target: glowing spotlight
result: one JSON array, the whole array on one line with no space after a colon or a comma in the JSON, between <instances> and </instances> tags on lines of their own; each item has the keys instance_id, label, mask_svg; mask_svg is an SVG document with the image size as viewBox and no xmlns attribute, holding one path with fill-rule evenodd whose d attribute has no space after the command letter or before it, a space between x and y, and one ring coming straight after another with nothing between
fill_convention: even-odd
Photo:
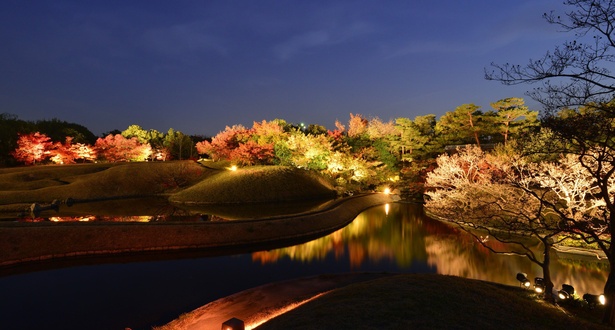
<instances>
[{"instance_id":1,"label":"glowing spotlight","mask_svg":"<svg viewBox=\"0 0 615 330\"><path fill-rule=\"evenodd\" d=\"M563 284L562 286L562 290L567 292L571 296L575 294L575 290L573 286L568 284Z\"/></svg>"},{"instance_id":2,"label":"glowing spotlight","mask_svg":"<svg viewBox=\"0 0 615 330\"><path fill-rule=\"evenodd\" d=\"M561 290L559 291L558 292L558 296L560 300L566 300L570 298L570 296L566 291L562 290Z\"/></svg>"},{"instance_id":3,"label":"glowing spotlight","mask_svg":"<svg viewBox=\"0 0 615 330\"><path fill-rule=\"evenodd\" d=\"M387 188L384 188L383 193L388 195L389 193L390 195L391 191L389 187L385 187Z\"/></svg>"},{"instance_id":4,"label":"glowing spotlight","mask_svg":"<svg viewBox=\"0 0 615 330\"><path fill-rule=\"evenodd\" d=\"M239 168L235 165L233 165L227 169L231 170L229 171L235 171Z\"/></svg>"},{"instance_id":5,"label":"glowing spotlight","mask_svg":"<svg viewBox=\"0 0 615 330\"><path fill-rule=\"evenodd\" d=\"M526 288L529 288L531 284L528 278L526 273L519 273L516 275L516 279L520 282L520 285Z\"/></svg>"},{"instance_id":6,"label":"glowing spotlight","mask_svg":"<svg viewBox=\"0 0 615 330\"><path fill-rule=\"evenodd\" d=\"M534 283L534 289L536 293L543 293L545 289L544 279L540 277L535 277Z\"/></svg>"},{"instance_id":7,"label":"glowing spotlight","mask_svg":"<svg viewBox=\"0 0 615 330\"><path fill-rule=\"evenodd\" d=\"M222 330L243 330L245 329L245 325L243 321L239 319L235 318L231 318L223 323L222 326Z\"/></svg>"},{"instance_id":8,"label":"glowing spotlight","mask_svg":"<svg viewBox=\"0 0 615 330\"><path fill-rule=\"evenodd\" d=\"M605 305L606 301L605 297L603 294L599 295L595 295L587 293L583 295L583 300L588 303L589 307L592 309L596 307L598 305Z\"/></svg>"},{"instance_id":9,"label":"glowing spotlight","mask_svg":"<svg viewBox=\"0 0 615 330\"><path fill-rule=\"evenodd\" d=\"M559 292L558 290L558 296L560 300L566 300L570 299L574 295L575 291L574 287L568 284L564 284L563 283L562 288Z\"/></svg>"}]
</instances>

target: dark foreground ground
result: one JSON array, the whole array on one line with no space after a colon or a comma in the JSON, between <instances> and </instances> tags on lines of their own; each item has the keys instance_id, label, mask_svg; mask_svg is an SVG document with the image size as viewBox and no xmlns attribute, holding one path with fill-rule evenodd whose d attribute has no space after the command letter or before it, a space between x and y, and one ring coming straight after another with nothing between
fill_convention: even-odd
<instances>
[{"instance_id":1,"label":"dark foreground ground","mask_svg":"<svg viewBox=\"0 0 615 330\"><path fill-rule=\"evenodd\" d=\"M269 284L233 295L213 302L182 316L157 330L181 329L206 330L220 329L223 322L233 317L243 320L247 329L255 328L262 329L609 329L591 320L598 320L603 311L571 306L559 306L545 303L529 290L486 282L436 274L395 274L361 273L359 274L327 275Z\"/></svg>"}]
</instances>

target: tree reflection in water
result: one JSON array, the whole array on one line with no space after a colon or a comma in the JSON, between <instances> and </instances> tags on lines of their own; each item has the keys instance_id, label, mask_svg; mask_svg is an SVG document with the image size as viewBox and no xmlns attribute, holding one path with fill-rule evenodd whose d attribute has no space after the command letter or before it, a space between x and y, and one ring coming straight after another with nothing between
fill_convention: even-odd
<instances>
[{"instance_id":1,"label":"tree reflection in water","mask_svg":"<svg viewBox=\"0 0 615 330\"><path fill-rule=\"evenodd\" d=\"M426 217L420 204L395 203L390 205L371 208L362 213L349 225L331 234L304 244L268 251L252 253L252 260L264 264L275 263L279 260L286 258L307 263L323 260L332 256L338 261L348 260L351 269L359 271L365 263L376 264L382 261L394 262L401 271L412 272L411 265L423 264L438 273L488 281L510 285L518 285L514 275L524 271L531 279L542 276L541 269L524 257L493 254L462 231L448 224ZM571 284L580 292L601 293L607 277L608 264L604 261L581 256L568 256L564 259L555 255L552 262L552 272L553 280L557 287L565 283ZM490 244L503 244L493 240Z\"/></svg>"}]
</instances>

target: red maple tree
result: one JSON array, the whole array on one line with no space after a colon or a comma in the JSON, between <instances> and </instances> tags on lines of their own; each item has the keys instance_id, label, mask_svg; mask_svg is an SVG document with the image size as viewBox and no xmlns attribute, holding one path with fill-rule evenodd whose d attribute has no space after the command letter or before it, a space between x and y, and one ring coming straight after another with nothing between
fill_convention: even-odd
<instances>
[{"instance_id":1,"label":"red maple tree","mask_svg":"<svg viewBox=\"0 0 615 330\"><path fill-rule=\"evenodd\" d=\"M23 162L27 165L31 165L44 160L50 155L53 144L47 135L36 132L35 133L25 134L20 134L17 142L18 146L11 154L18 161Z\"/></svg>"},{"instance_id":2,"label":"red maple tree","mask_svg":"<svg viewBox=\"0 0 615 330\"><path fill-rule=\"evenodd\" d=\"M53 148L50 152L51 157L50 160L57 164L71 164L75 163L75 159L77 158L77 154L73 148L72 142L73 138L71 137L66 137L65 143L57 142L53 144Z\"/></svg>"},{"instance_id":3,"label":"red maple tree","mask_svg":"<svg viewBox=\"0 0 615 330\"><path fill-rule=\"evenodd\" d=\"M114 135L110 134L104 138L100 138L96 141L95 148L99 156L110 162L133 161L145 161L151 154L151 146L148 144L141 144L136 137L133 137L128 139L119 134Z\"/></svg>"},{"instance_id":4,"label":"red maple tree","mask_svg":"<svg viewBox=\"0 0 615 330\"><path fill-rule=\"evenodd\" d=\"M197 151L201 154L207 154L215 160L224 159L230 159L234 149L238 148L240 143L243 142L242 139L249 135L249 130L241 125L235 125L231 127L227 126L224 131L220 132L213 138L211 142L207 141L203 141L196 144Z\"/></svg>"},{"instance_id":5,"label":"red maple tree","mask_svg":"<svg viewBox=\"0 0 615 330\"><path fill-rule=\"evenodd\" d=\"M274 146L272 143L266 144L260 144L253 140L249 140L248 142L242 143L230 153L229 161L244 165L266 164L270 163L274 156Z\"/></svg>"}]
</instances>

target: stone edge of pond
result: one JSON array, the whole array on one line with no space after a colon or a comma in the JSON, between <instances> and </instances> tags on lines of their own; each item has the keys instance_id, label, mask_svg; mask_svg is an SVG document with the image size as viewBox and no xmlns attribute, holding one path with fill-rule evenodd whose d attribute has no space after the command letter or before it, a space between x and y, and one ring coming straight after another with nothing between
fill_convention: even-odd
<instances>
[{"instance_id":1,"label":"stone edge of pond","mask_svg":"<svg viewBox=\"0 0 615 330\"><path fill-rule=\"evenodd\" d=\"M49 224L34 227L26 225L5 226L0 229L6 237L0 245L4 251L0 253L0 269L44 261L101 256L112 256L171 251L205 251L210 250L220 252L252 249L262 246L269 248L280 247L289 242L303 242L327 234L344 227L363 211L373 206L399 201L399 196L378 193L353 196L345 198L323 210L293 216L241 221L190 224L166 223L145 224L139 223L103 224L99 223L81 224Z\"/></svg>"}]
</instances>

